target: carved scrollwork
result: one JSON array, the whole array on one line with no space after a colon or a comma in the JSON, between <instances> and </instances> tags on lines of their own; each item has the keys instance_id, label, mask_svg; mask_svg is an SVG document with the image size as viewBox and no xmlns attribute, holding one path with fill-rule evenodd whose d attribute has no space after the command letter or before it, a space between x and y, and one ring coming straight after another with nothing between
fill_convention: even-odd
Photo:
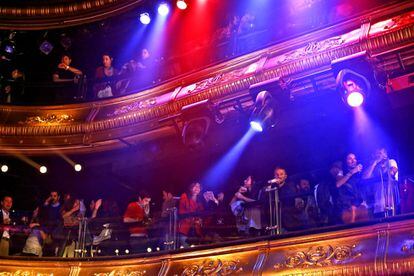
<instances>
[{"instance_id":1,"label":"carved scrollwork","mask_svg":"<svg viewBox=\"0 0 414 276\"><path fill-rule=\"evenodd\" d=\"M52 124L56 124L69 123L74 121L74 120L73 116L66 114L58 114L60 115L52 114L48 114L45 116L35 116L27 117L25 121L23 122L18 122L21 124L32 124L30 125L36 124L47 125Z\"/></svg>"},{"instance_id":2,"label":"carved scrollwork","mask_svg":"<svg viewBox=\"0 0 414 276\"><path fill-rule=\"evenodd\" d=\"M34 271L24 270L18 270L14 272L0 272L0 276L53 276L53 273L42 273Z\"/></svg>"},{"instance_id":3,"label":"carved scrollwork","mask_svg":"<svg viewBox=\"0 0 414 276\"><path fill-rule=\"evenodd\" d=\"M243 269L239 265L239 261L232 261L234 260L227 261L223 261L219 259L215 260L206 260L199 264L192 264L188 266L184 267L184 269L181 275L184 276L197 276L218 275L223 276L241 272Z\"/></svg>"},{"instance_id":4,"label":"carved scrollwork","mask_svg":"<svg viewBox=\"0 0 414 276\"><path fill-rule=\"evenodd\" d=\"M107 114L108 117L118 116L124 114L134 111L141 110L139 109L149 108L156 105L158 103L157 102L156 98L152 98L144 101L141 101L133 102L129 104L115 109L114 112Z\"/></svg>"},{"instance_id":5,"label":"carved scrollwork","mask_svg":"<svg viewBox=\"0 0 414 276\"><path fill-rule=\"evenodd\" d=\"M359 252L354 252L356 245L349 246L347 245L334 247L330 245L325 246L320 246L312 247L307 251L300 251L293 254L287 256L285 260L281 263L274 265L274 268L278 270L285 268L303 268L323 266L338 264L343 262L350 261L361 256L363 254Z\"/></svg>"},{"instance_id":6,"label":"carved scrollwork","mask_svg":"<svg viewBox=\"0 0 414 276\"><path fill-rule=\"evenodd\" d=\"M142 276L146 274L146 270L138 271L122 270L124 269L120 270L114 270L110 272L94 273L94 276Z\"/></svg>"}]
</instances>

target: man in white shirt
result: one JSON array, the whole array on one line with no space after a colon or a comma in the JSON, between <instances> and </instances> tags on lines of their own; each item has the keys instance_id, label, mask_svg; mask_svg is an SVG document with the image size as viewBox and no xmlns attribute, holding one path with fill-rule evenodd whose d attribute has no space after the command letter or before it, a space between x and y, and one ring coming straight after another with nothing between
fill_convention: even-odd
<instances>
[{"instance_id":1,"label":"man in white shirt","mask_svg":"<svg viewBox=\"0 0 414 276\"><path fill-rule=\"evenodd\" d=\"M11 224L10 213L13 204L13 200L11 196L4 196L1 201L0 223L1 224L0 235L0 256L9 256L10 239L11 235L9 231L9 225Z\"/></svg>"}]
</instances>

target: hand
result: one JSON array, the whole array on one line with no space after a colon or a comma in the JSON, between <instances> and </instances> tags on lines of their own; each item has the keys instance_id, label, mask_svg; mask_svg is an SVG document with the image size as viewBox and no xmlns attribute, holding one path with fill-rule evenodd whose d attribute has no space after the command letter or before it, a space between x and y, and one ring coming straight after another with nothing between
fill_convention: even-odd
<instances>
[{"instance_id":1,"label":"hand","mask_svg":"<svg viewBox=\"0 0 414 276\"><path fill-rule=\"evenodd\" d=\"M94 209L97 210L99 209L102 203L102 199L98 199L95 203Z\"/></svg>"},{"instance_id":2,"label":"hand","mask_svg":"<svg viewBox=\"0 0 414 276\"><path fill-rule=\"evenodd\" d=\"M350 170L350 171L352 175L356 173L358 173L362 171L362 166L363 165L359 164L354 168Z\"/></svg>"},{"instance_id":3,"label":"hand","mask_svg":"<svg viewBox=\"0 0 414 276\"><path fill-rule=\"evenodd\" d=\"M9 225L11 223L11 219L10 218L6 218L3 220L3 224Z\"/></svg>"},{"instance_id":4,"label":"hand","mask_svg":"<svg viewBox=\"0 0 414 276\"><path fill-rule=\"evenodd\" d=\"M78 199L77 202L76 200L72 209L73 212L78 211L80 208L80 203Z\"/></svg>"},{"instance_id":5,"label":"hand","mask_svg":"<svg viewBox=\"0 0 414 276\"><path fill-rule=\"evenodd\" d=\"M45 205L51 204L49 203L52 201L52 197L50 195L45 201Z\"/></svg>"},{"instance_id":6,"label":"hand","mask_svg":"<svg viewBox=\"0 0 414 276\"><path fill-rule=\"evenodd\" d=\"M37 227L41 225L38 223L30 223L29 226L31 228Z\"/></svg>"},{"instance_id":7,"label":"hand","mask_svg":"<svg viewBox=\"0 0 414 276\"><path fill-rule=\"evenodd\" d=\"M70 66L65 65L67 64L61 63L58 65L58 68L62 69L67 70L67 68Z\"/></svg>"}]
</instances>

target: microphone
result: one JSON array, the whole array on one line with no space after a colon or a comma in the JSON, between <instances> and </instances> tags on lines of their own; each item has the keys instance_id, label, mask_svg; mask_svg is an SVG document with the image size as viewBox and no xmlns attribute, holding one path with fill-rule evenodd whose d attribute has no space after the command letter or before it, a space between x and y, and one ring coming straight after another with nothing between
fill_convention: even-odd
<instances>
[{"instance_id":1,"label":"microphone","mask_svg":"<svg viewBox=\"0 0 414 276\"><path fill-rule=\"evenodd\" d=\"M275 178L272 179L267 181L268 185L269 184L277 183L277 179Z\"/></svg>"}]
</instances>

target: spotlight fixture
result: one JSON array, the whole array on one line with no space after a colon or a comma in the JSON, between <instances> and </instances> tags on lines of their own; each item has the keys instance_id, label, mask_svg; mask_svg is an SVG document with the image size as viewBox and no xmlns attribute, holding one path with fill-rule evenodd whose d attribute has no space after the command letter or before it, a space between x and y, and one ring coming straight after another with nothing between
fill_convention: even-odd
<instances>
[{"instance_id":1,"label":"spotlight fixture","mask_svg":"<svg viewBox=\"0 0 414 276\"><path fill-rule=\"evenodd\" d=\"M82 170L82 166L80 164L76 164L74 165L74 169L76 172L80 172Z\"/></svg>"},{"instance_id":2,"label":"spotlight fixture","mask_svg":"<svg viewBox=\"0 0 414 276\"><path fill-rule=\"evenodd\" d=\"M45 166L40 166L39 170L41 172L39 173L45 174L47 171L47 167Z\"/></svg>"},{"instance_id":3,"label":"spotlight fixture","mask_svg":"<svg viewBox=\"0 0 414 276\"><path fill-rule=\"evenodd\" d=\"M166 3L165 2L161 3L158 7L158 13L163 16L164 16L168 15L170 8L169 10L169 5Z\"/></svg>"},{"instance_id":4,"label":"spotlight fixture","mask_svg":"<svg viewBox=\"0 0 414 276\"><path fill-rule=\"evenodd\" d=\"M198 118L190 120L185 122L182 132L182 139L184 144L193 149L199 148L203 146L204 144L204 140L206 136L209 129L211 120L207 117L200 117L202 118Z\"/></svg>"},{"instance_id":5,"label":"spotlight fixture","mask_svg":"<svg viewBox=\"0 0 414 276\"><path fill-rule=\"evenodd\" d=\"M182 10L186 9L187 7L187 2L186 4L185 0L179 0L176 2L177 8L178 8Z\"/></svg>"},{"instance_id":6,"label":"spotlight fixture","mask_svg":"<svg viewBox=\"0 0 414 276\"><path fill-rule=\"evenodd\" d=\"M374 68L370 61L370 56L364 51L332 61L331 66L335 76L336 76L336 87L344 103L351 107L355 108L363 105L370 94L372 86L377 86L378 84L377 80L374 74Z\"/></svg>"},{"instance_id":7,"label":"spotlight fixture","mask_svg":"<svg viewBox=\"0 0 414 276\"><path fill-rule=\"evenodd\" d=\"M256 98L253 110L250 117L250 127L257 132L261 132L266 129L274 126L276 122L275 119L275 102L272 96L268 91L264 90L264 91L259 92Z\"/></svg>"},{"instance_id":8,"label":"spotlight fixture","mask_svg":"<svg viewBox=\"0 0 414 276\"><path fill-rule=\"evenodd\" d=\"M40 44L39 49L43 54L48 55L51 53L54 47L49 41L45 40Z\"/></svg>"},{"instance_id":9,"label":"spotlight fixture","mask_svg":"<svg viewBox=\"0 0 414 276\"><path fill-rule=\"evenodd\" d=\"M148 253L152 252L152 248L150 247L148 247L147 250Z\"/></svg>"},{"instance_id":10,"label":"spotlight fixture","mask_svg":"<svg viewBox=\"0 0 414 276\"><path fill-rule=\"evenodd\" d=\"M151 21L151 19L149 13L141 13L140 16L140 22L145 25L148 25Z\"/></svg>"},{"instance_id":11,"label":"spotlight fixture","mask_svg":"<svg viewBox=\"0 0 414 276\"><path fill-rule=\"evenodd\" d=\"M342 96L343 101L347 103L351 107L357 107L361 106L364 102L366 97L371 89L371 85L367 78L360 74L359 74L352 70L348 69L341 69L338 74L336 81L337 87Z\"/></svg>"},{"instance_id":12,"label":"spotlight fixture","mask_svg":"<svg viewBox=\"0 0 414 276\"><path fill-rule=\"evenodd\" d=\"M263 130L263 128L260 122L256 121L252 121L250 122L250 126L254 131L258 132L262 132Z\"/></svg>"},{"instance_id":13,"label":"spotlight fixture","mask_svg":"<svg viewBox=\"0 0 414 276\"><path fill-rule=\"evenodd\" d=\"M192 149L197 149L201 148L204 144L204 140L207 134L210 127L212 121L213 121L219 124L223 122L224 118L217 108L208 100L204 100L199 102L185 106L181 110L181 117L184 122L181 135L184 144Z\"/></svg>"},{"instance_id":14,"label":"spotlight fixture","mask_svg":"<svg viewBox=\"0 0 414 276\"><path fill-rule=\"evenodd\" d=\"M9 169L7 165L5 165L5 164L1 166L1 171L4 173L6 173L8 170Z\"/></svg>"}]
</instances>

